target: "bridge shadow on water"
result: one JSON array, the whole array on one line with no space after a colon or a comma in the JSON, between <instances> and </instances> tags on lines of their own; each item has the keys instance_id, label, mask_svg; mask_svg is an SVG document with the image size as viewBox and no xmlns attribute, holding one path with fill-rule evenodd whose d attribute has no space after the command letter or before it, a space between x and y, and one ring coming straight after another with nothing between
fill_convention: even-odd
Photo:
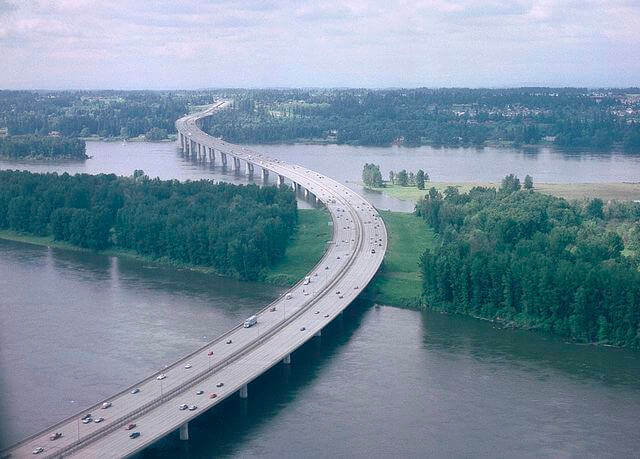
<instances>
[{"instance_id":1,"label":"bridge shadow on water","mask_svg":"<svg viewBox=\"0 0 640 459\"><path fill-rule=\"evenodd\" d=\"M373 303L364 300L356 299L344 312L343 316L338 316L324 328L320 338L314 337L291 355L292 365L278 364L248 385L249 399L240 399L237 392L189 423L190 441L181 441L176 430L136 455L135 459L166 458L205 458L234 456L244 440L249 438L264 425L286 410L299 394L313 384L315 380L321 376L334 357L351 338L353 334L359 327L365 313L373 307Z\"/></svg>"}]
</instances>

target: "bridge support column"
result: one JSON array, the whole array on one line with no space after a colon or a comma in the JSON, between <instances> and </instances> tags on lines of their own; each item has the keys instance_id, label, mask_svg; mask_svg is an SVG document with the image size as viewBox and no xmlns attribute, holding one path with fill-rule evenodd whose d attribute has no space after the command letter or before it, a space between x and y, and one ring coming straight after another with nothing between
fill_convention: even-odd
<instances>
[{"instance_id":1,"label":"bridge support column","mask_svg":"<svg viewBox=\"0 0 640 459\"><path fill-rule=\"evenodd\" d=\"M246 174L251 177L254 173L254 166L252 163L246 162Z\"/></svg>"},{"instance_id":2,"label":"bridge support column","mask_svg":"<svg viewBox=\"0 0 640 459\"><path fill-rule=\"evenodd\" d=\"M180 426L179 431L180 440L184 441L189 440L188 422L186 422Z\"/></svg>"},{"instance_id":3,"label":"bridge support column","mask_svg":"<svg viewBox=\"0 0 640 459\"><path fill-rule=\"evenodd\" d=\"M227 162L227 158L226 154L221 152L220 155L223 166L225 166L226 168Z\"/></svg>"},{"instance_id":4,"label":"bridge support column","mask_svg":"<svg viewBox=\"0 0 640 459\"><path fill-rule=\"evenodd\" d=\"M321 337L322 335L322 331L321 329L317 331L314 335L316 337Z\"/></svg>"},{"instance_id":5,"label":"bridge support column","mask_svg":"<svg viewBox=\"0 0 640 459\"><path fill-rule=\"evenodd\" d=\"M287 365L291 364L291 354L288 354L284 357L283 362L283 363Z\"/></svg>"},{"instance_id":6,"label":"bridge support column","mask_svg":"<svg viewBox=\"0 0 640 459\"><path fill-rule=\"evenodd\" d=\"M268 181L269 173L269 171L268 170L263 168L262 171L262 179L264 182Z\"/></svg>"},{"instance_id":7,"label":"bridge support column","mask_svg":"<svg viewBox=\"0 0 640 459\"><path fill-rule=\"evenodd\" d=\"M234 157L234 168L236 171L240 171L241 167L241 163L239 158Z\"/></svg>"},{"instance_id":8,"label":"bridge support column","mask_svg":"<svg viewBox=\"0 0 640 459\"><path fill-rule=\"evenodd\" d=\"M280 186L284 185L285 181L285 177L281 175L278 175L278 186Z\"/></svg>"},{"instance_id":9,"label":"bridge support column","mask_svg":"<svg viewBox=\"0 0 640 459\"><path fill-rule=\"evenodd\" d=\"M215 152L214 148L210 147L209 150L209 159L211 163L214 163L215 161Z\"/></svg>"},{"instance_id":10,"label":"bridge support column","mask_svg":"<svg viewBox=\"0 0 640 459\"><path fill-rule=\"evenodd\" d=\"M308 199L309 197L309 190L306 188L304 188L304 195L305 199Z\"/></svg>"},{"instance_id":11,"label":"bridge support column","mask_svg":"<svg viewBox=\"0 0 640 459\"><path fill-rule=\"evenodd\" d=\"M247 383L240 388L239 395L239 397L245 399L248 397L248 388Z\"/></svg>"}]
</instances>

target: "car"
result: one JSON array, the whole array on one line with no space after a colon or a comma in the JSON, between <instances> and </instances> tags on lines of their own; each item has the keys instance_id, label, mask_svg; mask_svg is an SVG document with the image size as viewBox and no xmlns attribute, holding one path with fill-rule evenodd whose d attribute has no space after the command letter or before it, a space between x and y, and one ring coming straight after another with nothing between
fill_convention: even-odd
<instances>
[{"instance_id":1,"label":"car","mask_svg":"<svg viewBox=\"0 0 640 459\"><path fill-rule=\"evenodd\" d=\"M139 388L135 388L129 393L134 394L136 394L140 392L140 389Z\"/></svg>"},{"instance_id":2,"label":"car","mask_svg":"<svg viewBox=\"0 0 640 459\"><path fill-rule=\"evenodd\" d=\"M39 454L45 451L43 447L36 447L32 452L32 454L37 455L35 454Z\"/></svg>"},{"instance_id":3,"label":"car","mask_svg":"<svg viewBox=\"0 0 640 459\"><path fill-rule=\"evenodd\" d=\"M302 327L301 326L300 331L305 331L306 329L306 327Z\"/></svg>"},{"instance_id":4,"label":"car","mask_svg":"<svg viewBox=\"0 0 640 459\"><path fill-rule=\"evenodd\" d=\"M103 417L99 417L95 419L94 418L94 423L102 423L100 422L104 421L104 418Z\"/></svg>"},{"instance_id":5,"label":"car","mask_svg":"<svg viewBox=\"0 0 640 459\"><path fill-rule=\"evenodd\" d=\"M326 265L325 270L329 270L329 266L327 266Z\"/></svg>"},{"instance_id":6,"label":"car","mask_svg":"<svg viewBox=\"0 0 640 459\"><path fill-rule=\"evenodd\" d=\"M92 418L87 418L83 420L82 421L83 424L88 424L92 422Z\"/></svg>"},{"instance_id":7,"label":"car","mask_svg":"<svg viewBox=\"0 0 640 459\"><path fill-rule=\"evenodd\" d=\"M371 253L373 254L377 253L375 251L375 249L371 249Z\"/></svg>"},{"instance_id":8,"label":"car","mask_svg":"<svg viewBox=\"0 0 640 459\"><path fill-rule=\"evenodd\" d=\"M209 397L211 399L215 399L217 396L217 394L215 393L211 393Z\"/></svg>"},{"instance_id":9,"label":"car","mask_svg":"<svg viewBox=\"0 0 640 459\"><path fill-rule=\"evenodd\" d=\"M162 380L166 378L166 375L164 374L160 374L157 378L157 380Z\"/></svg>"},{"instance_id":10,"label":"car","mask_svg":"<svg viewBox=\"0 0 640 459\"><path fill-rule=\"evenodd\" d=\"M315 314L319 314L320 311L315 311Z\"/></svg>"},{"instance_id":11,"label":"car","mask_svg":"<svg viewBox=\"0 0 640 459\"><path fill-rule=\"evenodd\" d=\"M208 354L208 356L212 356L213 355L213 351L209 351Z\"/></svg>"},{"instance_id":12,"label":"car","mask_svg":"<svg viewBox=\"0 0 640 459\"><path fill-rule=\"evenodd\" d=\"M185 369L189 369L193 367L192 366L190 363L187 363L184 367Z\"/></svg>"},{"instance_id":13,"label":"car","mask_svg":"<svg viewBox=\"0 0 640 459\"><path fill-rule=\"evenodd\" d=\"M130 425L129 423L125 429L126 430L131 430L136 427L136 423L130 423Z\"/></svg>"},{"instance_id":14,"label":"car","mask_svg":"<svg viewBox=\"0 0 640 459\"><path fill-rule=\"evenodd\" d=\"M219 388L224 386L224 383L223 382L219 382L216 384L216 388L217 387Z\"/></svg>"},{"instance_id":15,"label":"car","mask_svg":"<svg viewBox=\"0 0 640 459\"><path fill-rule=\"evenodd\" d=\"M343 299L343 295L339 295L339 299Z\"/></svg>"},{"instance_id":16,"label":"car","mask_svg":"<svg viewBox=\"0 0 640 459\"><path fill-rule=\"evenodd\" d=\"M84 415L81 419L82 420L86 420L84 419L90 418L92 417L91 413L88 413Z\"/></svg>"},{"instance_id":17,"label":"car","mask_svg":"<svg viewBox=\"0 0 640 459\"><path fill-rule=\"evenodd\" d=\"M202 390L198 390L196 393L196 395L201 395L205 392Z\"/></svg>"},{"instance_id":18,"label":"car","mask_svg":"<svg viewBox=\"0 0 640 459\"><path fill-rule=\"evenodd\" d=\"M60 432L56 432L52 434L51 434L49 438L52 441L57 440L57 439L62 437L64 435Z\"/></svg>"},{"instance_id":19,"label":"car","mask_svg":"<svg viewBox=\"0 0 640 459\"><path fill-rule=\"evenodd\" d=\"M112 403L110 402L104 402L101 407L102 409L106 409L112 406Z\"/></svg>"},{"instance_id":20,"label":"car","mask_svg":"<svg viewBox=\"0 0 640 459\"><path fill-rule=\"evenodd\" d=\"M186 404L182 404L178 406L179 410L186 410L188 407L188 405Z\"/></svg>"},{"instance_id":21,"label":"car","mask_svg":"<svg viewBox=\"0 0 640 459\"><path fill-rule=\"evenodd\" d=\"M329 316L329 314L325 314L325 316L323 317L328 318Z\"/></svg>"},{"instance_id":22,"label":"car","mask_svg":"<svg viewBox=\"0 0 640 459\"><path fill-rule=\"evenodd\" d=\"M355 290L359 289L359 286L355 285L357 286L354 286L354 289L357 289Z\"/></svg>"},{"instance_id":23,"label":"car","mask_svg":"<svg viewBox=\"0 0 640 459\"><path fill-rule=\"evenodd\" d=\"M194 411L198 408L197 407L196 405L192 405L188 407L189 411Z\"/></svg>"},{"instance_id":24,"label":"car","mask_svg":"<svg viewBox=\"0 0 640 459\"><path fill-rule=\"evenodd\" d=\"M232 340L230 339L226 341L226 344L231 344L232 342Z\"/></svg>"},{"instance_id":25,"label":"car","mask_svg":"<svg viewBox=\"0 0 640 459\"><path fill-rule=\"evenodd\" d=\"M339 260L340 258L340 256L335 257Z\"/></svg>"},{"instance_id":26,"label":"car","mask_svg":"<svg viewBox=\"0 0 640 459\"><path fill-rule=\"evenodd\" d=\"M335 291L337 292L335 293L339 295L341 292L339 291Z\"/></svg>"},{"instance_id":27,"label":"car","mask_svg":"<svg viewBox=\"0 0 640 459\"><path fill-rule=\"evenodd\" d=\"M128 436L132 439L138 438L140 436L140 432L133 432Z\"/></svg>"},{"instance_id":28,"label":"car","mask_svg":"<svg viewBox=\"0 0 640 459\"><path fill-rule=\"evenodd\" d=\"M270 308L271 313L272 312L275 312L276 311L276 307L274 306Z\"/></svg>"}]
</instances>

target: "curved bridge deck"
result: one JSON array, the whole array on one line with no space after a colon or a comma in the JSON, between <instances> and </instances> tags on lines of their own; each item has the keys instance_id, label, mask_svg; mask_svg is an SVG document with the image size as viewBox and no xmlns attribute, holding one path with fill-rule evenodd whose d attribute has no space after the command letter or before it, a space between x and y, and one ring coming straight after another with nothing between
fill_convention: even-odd
<instances>
[{"instance_id":1,"label":"curved bridge deck","mask_svg":"<svg viewBox=\"0 0 640 459\"><path fill-rule=\"evenodd\" d=\"M387 245L386 228L376 210L360 196L336 181L300 166L285 163L210 136L200 129L200 124L215 111L225 108L230 102L221 101L204 111L181 118L176 122L179 144L185 153L211 160L218 158L225 164L231 159L236 170L244 163L247 173L252 174L257 166L265 177L270 173L277 174L279 185L291 180L294 188L323 203L330 213L333 223L333 237L323 258L308 275L311 279L310 283L299 282L281 297L257 313L258 323L247 329L240 324L206 345L165 369L166 378L159 380L155 374L123 391L22 441L2 453L17 457L34 457L32 451L39 446L45 448L40 457L124 457L132 455L174 430L182 427L181 434L186 436L189 421L240 390L240 396L247 397L247 384L281 361L289 362L290 354L317 334L350 304L376 273L382 261ZM82 424L79 419L88 412L106 419L100 423ZM131 439L125 427L130 423L136 423L135 431L140 432L140 437ZM177 409L180 404L197 405L194 411ZM58 431L64 435L53 442L48 436ZM102 402L111 402L110 408L101 409ZM200 390L204 391L203 396L195 393ZM130 393L138 387L139 393Z\"/></svg>"}]
</instances>

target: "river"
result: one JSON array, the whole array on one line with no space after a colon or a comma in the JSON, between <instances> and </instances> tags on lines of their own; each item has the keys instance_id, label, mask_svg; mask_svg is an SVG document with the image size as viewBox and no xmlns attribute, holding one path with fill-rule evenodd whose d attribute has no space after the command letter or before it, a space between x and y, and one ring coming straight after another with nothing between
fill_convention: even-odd
<instances>
[{"instance_id":1,"label":"river","mask_svg":"<svg viewBox=\"0 0 640 459\"><path fill-rule=\"evenodd\" d=\"M294 354L291 369L279 365L250 386L249 400L231 398L190 425L191 441L181 443L174 433L142 453L143 457L636 457L640 448L637 417L640 412L640 354L625 350L566 344L560 339L541 334L495 328L492 324L467 318L406 310L357 302L321 336ZM15 441L154 372L242 320L282 292L278 288L240 282L113 257L0 241L0 406L3 442ZM207 177L243 180L181 159L173 144L140 144L98 143L87 146L92 159L83 163L21 164L0 162L0 168L129 174L143 168L149 175L181 179ZM557 181L588 181L601 168L600 181L612 181L615 168L621 168L619 181L639 171L634 157L573 159L560 154L554 167L538 164L539 176L547 167L551 178L565 161L567 173ZM351 157L342 166L321 156L324 146L264 146L260 150L334 175L341 180L356 181L360 168ZM524 165L546 160L543 152L534 160L516 152L505 162ZM393 152L373 149L356 162L379 162ZM486 167L480 180L494 180L505 174L499 166ZM398 168L411 168L406 159L397 159ZM445 175L436 180L459 180ZM339 147L331 147L335 158Z\"/></svg>"}]
</instances>

